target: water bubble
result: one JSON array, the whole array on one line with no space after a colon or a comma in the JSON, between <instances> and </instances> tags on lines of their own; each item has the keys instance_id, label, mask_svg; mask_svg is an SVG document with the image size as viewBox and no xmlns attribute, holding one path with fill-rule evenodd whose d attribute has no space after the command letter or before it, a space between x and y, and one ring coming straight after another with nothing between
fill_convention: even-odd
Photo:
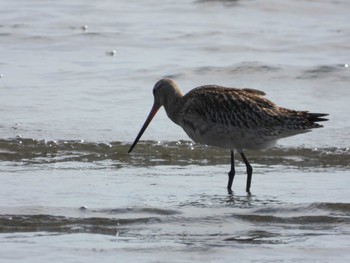
<instances>
[{"instance_id":1,"label":"water bubble","mask_svg":"<svg viewBox=\"0 0 350 263\"><path fill-rule=\"evenodd\" d=\"M344 67L347 68L350 66L347 64L345 64Z\"/></svg>"},{"instance_id":2,"label":"water bubble","mask_svg":"<svg viewBox=\"0 0 350 263\"><path fill-rule=\"evenodd\" d=\"M110 56L116 56L117 52L116 50L110 50L112 51L107 51L106 54Z\"/></svg>"},{"instance_id":3,"label":"water bubble","mask_svg":"<svg viewBox=\"0 0 350 263\"><path fill-rule=\"evenodd\" d=\"M87 206L85 205L83 205L78 209L83 210L87 210Z\"/></svg>"}]
</instances>

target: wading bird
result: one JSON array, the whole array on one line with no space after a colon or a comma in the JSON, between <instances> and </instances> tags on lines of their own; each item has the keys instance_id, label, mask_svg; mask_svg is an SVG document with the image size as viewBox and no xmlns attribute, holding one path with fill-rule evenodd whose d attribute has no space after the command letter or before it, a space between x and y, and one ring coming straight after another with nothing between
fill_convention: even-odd
<instances>
[{"instance_id":1,"label":"wading bird","mask_svg":"<svg viewBox=\"0 0 350 263\"><path fill-rule=\"evenodd\" d=\"M310 113L306 111L297 111L280 107L263 97L265 93L259 90L230 88L214 85L207 85L198 87L183 95L175 82L170 79L160 79L153 88L154 104L144 124L128 152L131 152L161 106L164 106L167 115L173 122L182 127L187 134L194 142L229 149L231 154L231 169L228 174L228 182L227 186L228 192L232 193L232 183L235 175L234 158L235 150L239 152L246 166L247 175L246 192L250 194L250 189L253 170L243 151L244 149L257 150L267 148L275 144L278 139L287 137L307 132L311 129L324 127L316 122L328 121L323 117L329 115L322 113Z\"/></svg>"}]
</instances>

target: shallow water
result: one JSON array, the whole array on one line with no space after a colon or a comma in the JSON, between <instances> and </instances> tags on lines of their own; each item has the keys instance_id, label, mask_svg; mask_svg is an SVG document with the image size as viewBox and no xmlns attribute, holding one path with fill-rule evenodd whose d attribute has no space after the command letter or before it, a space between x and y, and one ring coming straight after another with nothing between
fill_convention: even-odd
<instances>
[{"instance_id":1,"label":"shallow water","mask_svg":"<svg viewBox=\"0 0 350 263\"><path fill-rule=\"evenodd\" d=\"M93 262L100 260L107 262L233 262L349 262L350 230L349 124L350 72L347 66L350 62L349 2L345 1L263 1L191 1L164 2L142 1L125 3L85 1L62 1L55 3L43 1L4 1L0 3L0 110L1 114L0 131L0 262ZM246 151L254 170L251 196L245 193L245 165L238 159L232 195L227 194L226 187L230 160L228 151L191 143L181 129L170 122L163 111L159 112L132 153L126 154L153 103L151 88L160 77L173 77L185 93L195 86L212 83L236 87L247 87L263 90L271 100L284 107L331 114L324 128L302 135L282 140L277 147L263 151Z\"/></svg>"},{"instance_id":2,"label":"shallow water","mask_svg":"<svg viewBox=\"0 0 350 263\"><path fill-rule=\"evenodd\" d=\"M255 170L251 197L245 193L245 168L241 162L237 162L237 173L233 187L233 195L226 194L226 185L229 157L226 151L211 147L195 145L188 141L167 142L161 143L151 141L139 143L136 154L126 154L130 144L117 142L107 144L76 141L41 141L21 138L1 141L1 173L2 189L0 196L1 253L6 260L25 261L28 257L35 261L62 260L70 262L89 261L102 257L106 261L123 260L152 262L156 261L177 262L200 261L227 262L233 260L270 262L275 260L309 262L315 260L323 262L348 260L350 210L348 186L350 182L348 175L350 148L276 148L259 152L247 152Z\"/></svg>"}]
</instances>

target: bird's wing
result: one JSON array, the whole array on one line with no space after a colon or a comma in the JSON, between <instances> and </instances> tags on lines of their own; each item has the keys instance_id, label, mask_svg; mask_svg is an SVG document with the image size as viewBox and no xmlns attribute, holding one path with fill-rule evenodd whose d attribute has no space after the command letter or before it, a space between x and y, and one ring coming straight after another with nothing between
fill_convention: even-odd
<instances>
[{"instance_id":1,"label":"bird's wing","mask_svg":"<svg viewBox=\"0 0 350 263\"><path fill-rule=\"evenodd\" d=\"M256 128L261 125L263 125L263 121L270 117L276 105L261 96L263 93L259 91L242 89L227 88L216 86L203 86L193 90L186 94L183 98L182 117L187 118L198 118L203 119L214 124L230 125L234 127L247 128Z\"/></svg>"},{"instance_id":2,"label":"bird's wing","mask_svg":"<svg viewBox=\"0 0 350 263\"><path fill-rule=\"evenodd\" d=\"M263 97L263 92L259 90L227 88L216 86L202 86L191 91L183 97L183 107L179 116L188 123L192 120L201 120L209 125L216 125L224 127L226 129L243 129L246 131L253 130L266 136L276 136L280 133L286 132L289 133L295 130L307 130L311 128L322 127L318 124L313 123L312 119L307 117L311 115L305 111L295 111L279 107L269 100Z\"/></svg>"},{"instance_id":3,"label":"bird's wing","mask_svg":"<svg viewBox=\"0 0 350 263\"><path fill-rule=\"evenodd\" d=\"M266 95L265 92L264 92L260 90L248 88L246 88L242 89L242 90L248 93L254 94L255 95L264 96Z\"/></svg>"}]
</instances>

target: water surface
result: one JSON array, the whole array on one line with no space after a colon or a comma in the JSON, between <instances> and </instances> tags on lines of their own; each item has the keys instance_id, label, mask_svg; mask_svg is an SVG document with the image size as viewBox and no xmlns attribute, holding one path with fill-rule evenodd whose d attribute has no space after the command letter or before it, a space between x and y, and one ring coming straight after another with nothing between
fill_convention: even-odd
<instances>
[{"instance_id":1,"label":"water surface","mask_svg":"<svg viewBox=\"0 0 350 263\"><path fill-rule=\"evenodd\" d=\"M348 262L350 245L349 138L350 56L349 1L176 1L101 2L91 1L62 1L53 3L44 1L5 1L0 2L0 113L0 244L1 262L94 262L98 260L109 262L256 262ZM238 158L232 196L227 194L226 187L230 160L228 151L191 143L181 128L170 122L163 110L159 112L132 153L126 153L148 113L153 102L151 90L155 82L162 77L172 77L185 92L204 83L263 90L269 99L282 106L295 109L330 113L329 120L324 127L310 133L282 140L277 147L263 151L246 151L254 169L251 197L245 193L245 166Z\"/></svg>"}]
</instances>

